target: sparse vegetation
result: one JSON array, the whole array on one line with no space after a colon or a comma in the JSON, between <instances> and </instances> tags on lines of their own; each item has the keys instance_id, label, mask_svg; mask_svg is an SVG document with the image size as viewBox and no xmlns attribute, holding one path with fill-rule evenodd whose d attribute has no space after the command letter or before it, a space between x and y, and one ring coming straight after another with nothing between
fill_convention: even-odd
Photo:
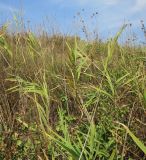
<instances>
[{"instance_id":1,"label":"sparse vegetation","mask_svg":"<svg viewBox=\"0 0 146 160\"><path fill-rule=\"evenodd\" d=\"M66 37L59 35L55 35L50 37L45 33L39 36L29 32L11 34L7 32L6 27L3 27L0 37L0 132L0 159L12 160L29 159L34 159L42 160L46 159L71 160L95 160L99 159L103 160L146 159L146 131L145 127L146 123L146 68L145 69L146 50L144 45L138 46L131 46L127 44L123 46L118 43L118 39L127 25L124 25L113 39L103 42L97 39L91 42L82 40L78 37Z\"/></svg>"}]
</instances>

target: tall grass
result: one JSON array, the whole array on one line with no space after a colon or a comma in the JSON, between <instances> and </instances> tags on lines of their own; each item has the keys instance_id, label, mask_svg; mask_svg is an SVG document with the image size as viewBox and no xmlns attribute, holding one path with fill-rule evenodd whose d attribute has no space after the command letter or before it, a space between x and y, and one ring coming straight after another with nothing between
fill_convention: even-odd
<instances>
[{"instance_id":1,"label":"tall grass","mask_svg":"<svg viewBox=\"0 0 146 160\"><path fill-rule=\"evenodd\" d=\"M1 67L0 72L0 88L1 86L0 96L0 159L56 159L85 160L108 159L112 160L117 159L145 159L145 119L145 53L144 46L139 47L123 46L118 43L118 39L127 26L125 24L116 35L112 39L105 43L97 40L91 43L80 39L76 37L64 37L59 35L51 37L44 35L44 37L35 36L32 32L26 33L11 35L4 30L0 37L0 63Z\"/></svg>"}]
</instances>

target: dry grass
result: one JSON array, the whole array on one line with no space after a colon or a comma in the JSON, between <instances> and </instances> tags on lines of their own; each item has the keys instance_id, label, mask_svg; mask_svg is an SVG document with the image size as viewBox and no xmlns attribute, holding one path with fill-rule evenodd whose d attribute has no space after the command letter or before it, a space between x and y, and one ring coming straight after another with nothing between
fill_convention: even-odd
<instances>
[{"instance_id":1,"label":"dry grass","mask_svg":"<svg viewBox=\"0 0 146 160\"><path fill-rule=\"evenodd\" d=\"M123 27L120 32L111 40L105 43L98 40L91 42L84 41L79 38L56 35L50 37L45 33L38 37L31 33L22 33L11 35L4 30L0 37L0 125L0 159L63 159L81 159L85 160L108 159L145 159L146 157L140 147L127 134L132 132L126 132L118 122L125 124L143 143L145 143L146 133L145 127L146 119L145 117L146 111L145 107L146 103L145 83L146 79L145 75L145 60L146 52L144 46L134 47L128 45L120 46L117 41L124 29Z\"/></svg>"}]
</instances>

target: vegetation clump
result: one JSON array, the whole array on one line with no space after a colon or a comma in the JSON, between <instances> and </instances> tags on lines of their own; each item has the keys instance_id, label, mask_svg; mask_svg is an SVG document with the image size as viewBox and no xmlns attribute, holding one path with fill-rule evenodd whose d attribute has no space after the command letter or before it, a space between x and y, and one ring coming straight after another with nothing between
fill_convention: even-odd
<instances>
[{"instance_id":1,"label":"vegetation clump","mask_svg":"<svg viewBox=\"0 0 146 160\"><path fill-rule=\"evenodd\" d=\"M15 34L11 34L4 30L0 35L0 131L0 159L10 159L14 160L23 159L38 159L42 160L46 159L71 160L100 160L146 159L146 131L145 127L146 123L146 73L145 63L146 55L146 51L144 46L139 46L119 45L118 39L127 25L124 25L113 39L108 40L108 42L103 42L97 39L91 42L88 42L77 37L73 37L56 35L50 37L45 33L38 37L34 33L30 32Z\"/></svg>"}]
</instances>

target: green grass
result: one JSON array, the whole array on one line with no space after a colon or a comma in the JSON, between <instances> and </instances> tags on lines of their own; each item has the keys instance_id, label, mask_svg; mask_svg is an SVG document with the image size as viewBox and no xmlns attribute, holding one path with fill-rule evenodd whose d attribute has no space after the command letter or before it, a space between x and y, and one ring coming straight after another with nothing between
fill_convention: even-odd
<instances>
[{"instance_id":1,"label":"green grass","mask_svg":"<svg viewBox=\"0 0 146 160\"><path fill-rule=\"evenodd\" d=\"M60 35L49 37L48 35L36 36L32 33L8 34L5 28L0 37L0 129L0 159L11 159L15 160L24 159L38 159L42 160L46 159L71 160L95 160L99 159L103 160L142 159L146 159L146 130L145 128L146 122L145 118L146 114L146 86L145 67L146 51L144 46L130 46L126 44L122 46L117 41L126 28L125 24L116 35L107 42L103 42L96 40L92 42L87 42L76 37L64 37Z\"/></svg>"}]
</instances>

